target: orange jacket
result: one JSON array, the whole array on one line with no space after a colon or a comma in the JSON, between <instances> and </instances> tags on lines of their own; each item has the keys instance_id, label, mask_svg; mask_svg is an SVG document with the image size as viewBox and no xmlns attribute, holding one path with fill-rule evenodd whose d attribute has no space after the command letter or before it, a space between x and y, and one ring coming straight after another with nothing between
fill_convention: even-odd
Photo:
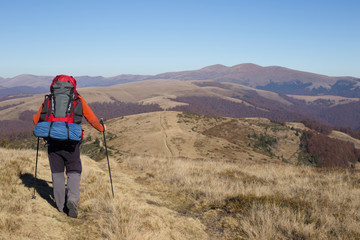
<instances>
[{"instance_id":1,"label":"orange jacket","mask_svg":"<svg viewBox=\"0 0 360 240\"><path fill-rule=\"evenodd\" d=\"M96 129L101 132L105 130L91 109L84 99L79 95L78 96L82 104L83 111L83 115L90 124ZM33 117L33 121L35 125L37 124L40 118L41 111L43 107L44 103L45 102L43 102L40 108L35 116Z\"/></svg>"}]
</instances>

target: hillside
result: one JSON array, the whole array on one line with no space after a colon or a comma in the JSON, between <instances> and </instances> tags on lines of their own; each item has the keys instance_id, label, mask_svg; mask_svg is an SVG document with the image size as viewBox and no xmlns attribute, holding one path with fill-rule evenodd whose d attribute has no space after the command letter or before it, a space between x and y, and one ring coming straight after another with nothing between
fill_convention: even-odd
<instances>
[{"instance_id":1,"label":"hillside","mask_svg":"<svg viewBox=\"0 0 360 240\"><path fill-rule=\"evenodd\" d=\"M278 123L271 122L267 119L235 119L174 112L163 112L165 111L123 117L120 119L113 119L106 122L114 128L111 131L111 137L108 142L109 148L121 155L163 156L168 157L202 159L217 159L221 158L224 161L234 161L238 159L253 161L290 162L294 164L297 162L300 141L295 129L291 130L287 127ZM97 133L92 130L89 126L86 126L85 133L91 140L85 139L84 147L95 140ZM269 141L262 143L261 135Z\"/></svg>"},{"instance_id":2,"label":"hillside","mask_svg":"<svg viewBox=\"0 0 360 240\"><path fill-rule=\"evenodd\" d=\"M97 116L107 119L130 115L165 110L171 110L225 117L241 118L246 117L261 117L276 121L300 121L306 118L311 118L329 125L349 127L356 129L360 128L360 103L359 98L354 98L334 96L311 96L287 95L256 89L233 83L222 83L211 81L188 81L157 79L117 85L109 87L100 87L78 88L79 93L86 99ZM12 135L29 135L33 127L31 118L43 102L44 94L29 96L15 96L9 99L0 101L0 127L1 133L0 137Z\"/></svg>"},{"instance_id":3,"label":"hillside","mask_svg":"<svg viewBox=\"0 0 360 240\"><path fill-rule=\"evenodd\" d=\"M354 197L360 194L360 173L358 169L320 169L307 166L298 161L300 138L300 129L306 128L297 122L288 125L259 118L232 119L174 112L163 111L123 117L106 121L108 128L107 137L115 196L112 201L102 134L85 125L85 137L82 149L83 169L78 219L70 219L55 209L51 194L52 189L50 172L46 152L40 151L38 170L39 181L35 200L31 199L34 176L35 150L13 150L0 148L1 180L0 192L1 196L0 238L9 239L149 239L358 239L360 235L358 226L360 202ZM33 137L30 144L34 145L36 141Z\"/></svg>"},{"instance_id":4,"label":"hillside","mask_svg":"<svg viewBox=\"0 0 360 240\"><path fill-rule=\"evenodd\" d=\"M202 68L198 70L175 72L165 73L154 76L154 78L169 79L192 80L213 80L219 82L231 82L269 91L286 94L309 95L335 95L349 97L360 97L359 79L352 77L332 77L276 66L263 67L255 64L246 63L228 67L219 64Z\"/></svg>"},{"instance_id":5,"label":"hillside","mask_svg":"<svg viewBox=\"0 0 360 240\"><path fill-rule=\"evenodd\" d=\"M284 123L273 121L263 118L243 118L237 119L187 113L164 111L127 116L107 121L113 128L109 133L108 145L111 152L118 156L132 156L136 155L149 156L201 159L221 159L228 162L242 161L283 163L299 165L311 165L319 167L355 167L360 159L360 150L359 140L337 131L330 131L329 136L307 128L302 123ZM100 140L96 131L87 124L84 129L86 137L82 149L94 159L104 157L104 149L98 148ZM317 162L312 159L316 158Z\"/></svg>"}]
</instances>

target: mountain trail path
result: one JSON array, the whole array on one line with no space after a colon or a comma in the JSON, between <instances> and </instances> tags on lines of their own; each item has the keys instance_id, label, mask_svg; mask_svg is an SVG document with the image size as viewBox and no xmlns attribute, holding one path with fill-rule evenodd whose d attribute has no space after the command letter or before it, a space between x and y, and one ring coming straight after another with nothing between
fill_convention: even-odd
<instances>
[{"instance_id":1,"label":"mountain trail path","mask_svg":"<svg viewBox=\"0 0 360 240\"><path fill-rule=\"evenodd\" d=\"M170 153L172 157L193 157L195 158L200 157L195 148L194 149L194 145L197 140L202 137L198 134L188 129L183 125L179 124L178 112L169 112L163 111L165 112L159 112L159 117L160 121L159 121L163 134L164 134L165 144Z\"/></svg>"},{"instance_id":2,"label":"mountain trail path","mask_svg":"<svg viewBox=\"0 0 360 240\"><path fill-rule=\"evenodd\" d=\"M166 131L167 133L168 128L166 120L166 115L162 113L160 113L159 116L159 123L161 128L164 135L164 142L165 146L169 153L170 153L171 157L175 156L174 155L170 148L169 149L168 141L168 137Z\"/></svg>"},{"instance_id":3,"label":"mountain trail path","mask_svg":"<svg viewBox=\"0 0 360 240\"><path fill-rule=\"evenodd\" d=\"M125 155L144 155L152 157L169 158L175 157L184 157L197 158L201 157L194 147L196 141L204 139L204 136L191 130L191 124L187 125L179 120L179 112L167 111L159 111L145 114L140 114L133 116L129 116L109 122L112 128L108 130L115 137L111 138L109 134L107 143L110 148L119 150ZM85 130L87 135L91 135L93 140L100 135L89 128Z\"/></svg>"}]
</instances>

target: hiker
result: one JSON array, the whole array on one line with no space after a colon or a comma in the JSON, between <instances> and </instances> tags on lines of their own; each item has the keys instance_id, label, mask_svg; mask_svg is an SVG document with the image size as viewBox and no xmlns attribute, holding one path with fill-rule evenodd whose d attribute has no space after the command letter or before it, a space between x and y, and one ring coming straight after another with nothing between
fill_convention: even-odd
<instances>
[{"instance_id":1,"label":"hiker","mask_svg":"<svg viewBox=\"0 0 360 240\"><path fill-rule=\"evenodd\" d=\"M76 124L80 129L80 141L71 141L68 136L66 140L55 140L51 138L47 138L48 151L48 155L52 176L53 188L53 192L57 208L61 212L66 212L70 217L77 218L78 214L77 205L79 201L80 191L80 178L82 170L82 166L80 156L80 148L82 137L82 130L80 126L81 120L83 116L96 129L101 132L106 131L106 126L101 124L84 99L76 92L76 80L72 77L65 75L59 75L54 78L50 88L51 94L47 95L39 110L32 120L36 126L40 122L49 122L50 128L57 122L61 123L66 122L66 128L60 130L69 136L69 124ZM67 187L65 190L65 182L64 169L66 169L67 181ZM56 133L56 130L48 130L50 136L50 131Z\"/></svg>"}]
</instances>

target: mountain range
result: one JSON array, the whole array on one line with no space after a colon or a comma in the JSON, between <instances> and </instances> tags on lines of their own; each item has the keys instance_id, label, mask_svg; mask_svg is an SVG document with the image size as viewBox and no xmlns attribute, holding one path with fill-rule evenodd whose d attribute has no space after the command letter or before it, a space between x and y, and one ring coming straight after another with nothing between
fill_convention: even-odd
<instances>
[{"instance_id":1,"label":"mountain range","mask_svg":"<svg viewBox=\"0 0 360 240\"><path fill-rule=\"evenodd\" d=\"M311 118L324 124L340 127L349 127L355 129L360 129L360 106L359 79L352 77L331 77L298 71L280 67L263 67L252 64L242 64L231 67L220 65L215 65L192 71L168 73L153 76L135 75L121 75L111 78L82 76L76 77L80 94L85 98L97 116L109 119L134 114L167 110L196 113L215 116L239 118L250 117L260 117L282 122L300 121ZM49 92L49 87L52 77L47 76L21 75L10 79L0 79L0 92L8 94L0 96L0 123L1 137L11 134L30 133L33 127L31 118L41 105L44 92Z\"/></svg>"},{"instance_id":2,"label":"mountain range","mask_svg":"<svg viewBox=\"0 0 360 240\"><path fill-rule=\"evenodd\" d=\"M156 75L155 78L168 79L191 80L213 80L219 82L230 82L240 84L254 88L287 94L312 95L320 95L327 94L350 97L360 97L360 79L353 77L331 77L323 75L300 71L290 69L282 67L276 66L263 67L255 64L240 64L231 67L227 67L222 65L215 65L206 67L199 70L167 73Z\"/></svg>"},{"instance_id":3,"label":"mountain range","mask_svg":"<svg viewBox=\"0 0 360 240\"><path fill-rule=\"evenodd\" d=\"M80 87L111 86L124 83L155 79L171 79L188 81L189 80L210 80L218 82L228 82L235 83L254 88L285 94L308 95L312 96L325 95L334 95L346 97L360 97L360 78L346 76L342 77L333 77L276 66L263 67L255 64L246 63L229 67L219 64L210 66L197 70L164 73L156 75L120 75L112 77L106 77L98 76L94 77L88 76L79 76L75 77ZM49 83L54 76L39 76L25 74L10 78L0 78L0 98L17 94L47 92Z\"/></svg>"}]
</instances>

